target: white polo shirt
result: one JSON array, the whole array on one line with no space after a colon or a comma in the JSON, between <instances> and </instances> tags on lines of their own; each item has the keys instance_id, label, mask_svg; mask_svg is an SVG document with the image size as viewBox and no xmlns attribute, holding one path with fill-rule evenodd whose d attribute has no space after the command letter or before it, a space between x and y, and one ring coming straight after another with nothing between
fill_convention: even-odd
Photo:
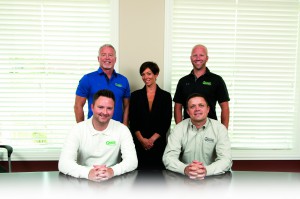
<instances>
[{"instance_id":1,"label":"white polo shirt","mask_svg":"<svg viewBox=\"0 0 300 199\"><path fill-rule=\"evenodd\" d=\"M95 130L92 124L92 116L91 118L75 125L71 130L65 141L59 160L59 172L79 178L84 178L88 179L89 172L93 165L105 165L112 168L115 176L131 171L137 168L137 159L136 152L132 137L128 127L117 121L111 119L106 129L102 131Z\"/></svg>"}]
</instances>

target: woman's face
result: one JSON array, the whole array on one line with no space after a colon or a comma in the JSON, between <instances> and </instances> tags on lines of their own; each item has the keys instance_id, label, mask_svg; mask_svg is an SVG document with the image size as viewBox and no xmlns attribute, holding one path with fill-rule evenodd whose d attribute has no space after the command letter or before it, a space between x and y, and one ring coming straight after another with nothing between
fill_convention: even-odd
<instances>
[{"instance_id":1,"label":"woman's face","mask_svg":"<svg viewBox=\"0 0 300 199\"><path fill-rule=\"evenodd\" d=\"M149 68L146 68L141 75L142 77L142 79L146 86L151 86L151 85L156 83L156 79L158 76L158 74L155 75Z\"/></svg>"}]
</instances>

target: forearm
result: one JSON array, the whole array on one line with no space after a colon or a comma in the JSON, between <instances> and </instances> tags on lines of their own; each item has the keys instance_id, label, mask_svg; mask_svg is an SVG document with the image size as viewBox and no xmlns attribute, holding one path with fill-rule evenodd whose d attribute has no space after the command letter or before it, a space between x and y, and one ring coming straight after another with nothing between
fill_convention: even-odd
<instances>
[{"instance_id":1,"label":"forearm","mask_svg":"<svg viewBox=\"0 0 300 199\"><path fill-rule=\"evenodd\" d=\"M207 166L206 165L207 172L207 176L215 175L219 175L224 173L230 170L230 169L232 165L232 161L229 159L221 159L223 160L219 160Z\"/></svg>"},{"instance_id":2,"label":"forearm","mask_svg":"<svg viewBox=\"0 0 300 199\"><path fill-rule=\"evenodd\" d=\"M175 103L174 110L174 115L175 123L177 124L183 120L182 111L182 105L177 103Z\"/></svg>"},{"instance_id":3,"label":"forearm","mask_svg":"<svg viewBox=\"0 0 300 199\"><path fill-rule=\"evenodd\" d=\"M78 123L82 121L84 121L84 112L82 107L74 106L74 110L76 122Z\"/></svg>"},{"instance_id":4,"label":"forearm","mask_svg":"<svg viewBox=\"0 0 300 199\"><path fill-rule=\"evenodd\" d=\"M69 175L78 178L83 178L88 179L89 170L91 169L91 168L83 166L77 164L75 160L74 161L71 157L67 157L70 156L66 154L62 154L59 160L58 167L59 171L67 175Z\"/></svg>"},{"instance_id":5,"label":"forearm","mask_svg":"<svg viewBox=\"0 0 300 199\"><path fill-rule=\"evenodd\" d=\"M127 126L128 126L129 120L129 116L128 118L129 113L129 109L127 107L125 110L124 108L123 119L123 124Z\"/></svg>"},{"instance_id":6,"label":"forearm","mask_svg":"<svg viewBox=\"0 0 300 199\"><path fill-rule=\"evenodd\" d=\"M123 99L123 124L127 126L128 126L129 122L129 99Z\"/></svg>"},{"instance_id":7,"label":"forearm","mask_svg":"<svg viewBox=\"0 0 300 199\"><path fill-rule=\"evenodd\" d=\"M229 122L229 109L225 110L222 110L221 115L221 122L228 130Z\"/></svg>"},{"instance_id":8,"label":"forearm","mask_svg":"<svg viewBox=\"0 0 300 199\"><path fill-rule=\"evenodd\" d=\"M149 140L153 143L159 138L161 137L160 134L156 133L154 133L150 138Z\"/></svg>"},{"instance_id":9,"label":"forearm","mask_svg":"<svg viewBox=\"0 0 300 199\"><path fill-rule=\"evenodd\" d=\"M82 97L76 95L75 100L75 102L74 109L76 122L78 123L82 121L84 121L84 112L83 108L86 102L86 98Z\"/></svg>"},{"instance_id":10,"label":"forearm","mask_svg":"<svg viewBox=\"0 0 300 199\"><path fill-rule=\"evenodd\" d=\"M216 152L216 157L214 162L208 163L207 164L207 175L216 175L224 173L230 169L232 165L231 145L227 130L222 124L219 128L219 135L218 142L215 148Z\"/></svg>"},{"instance_id":11,"label":"forearm","mask_svg":"<svg viewBox=\"0 0 300 199\"><path fill-rule=\"evenodd\" d=\"M163 162L166 168L167 169L171 171L185 175L185 170L186 166L187 166L189 165L185 164L178 159L177 158L173 158L169 156L163 156Z\"/></svg>"},{"instance_id":12,"label":"forearm","mask_svg":"<svg viewBox=\"0 0 300 199\"><path fill-rule=\"evenodd\" d=\"M137 168L137 166L138 162L136 153L135 146L133 142L132 137L129 131L128 130L128 134L122 138L121 143L121 147L122 161L119 163L111 167L112 168L114 172L114 176L120 175L133 170Z\"/></svg>"},{"instance_id":13,"label":"forearm","mask_svg":"<svg viewBox=\"0 0 300 199\"><path fill-rule=\"evenodd\" d=\"M228 130L229 122L230 111L228 102L224 102L220 104L221 110L221 122Z\"/></svg>"},{"instance_id":14,"label":"forearm","mask_svg":"<svg viewBox=\"0 0 300 199\"><path fill-rule=\"evenodd\" d=\"M177 149L173 147L170 147L170 142L169 142L166 147L165 151L164 152L163 158L163 162L166 168L166 169L170 170L174 172L180 173L184 175L185 175L184 171L186 167L189 164L186 164L182 162L179 160L180 150L179 148Z\"/></svg>"},{"instance_id":15,"label":"forearm","mask_svg":"<svg viewBox=\"0 0 300 199\"><path fill-rule=\"evenodd\" d=\"M144 138L141 133L140 131L136 131L135 134L136 138L141 142L142 142Z\"/></svg>"}]
</instances>

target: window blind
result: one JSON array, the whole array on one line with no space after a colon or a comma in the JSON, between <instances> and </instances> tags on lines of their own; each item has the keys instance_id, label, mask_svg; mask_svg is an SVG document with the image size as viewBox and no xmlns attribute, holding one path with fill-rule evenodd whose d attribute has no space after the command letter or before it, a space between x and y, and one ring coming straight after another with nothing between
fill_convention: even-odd
<instances>
[{"instance_id":1,"label":"window blind","mask_svg":"<svg viewBox=\"0 0 300 199\"><path fill-rule=\"evenodd\" d=\"M0 0L0 122L0 143L13 145L14 149L12 159L19 160L57 160L65 137L72 126L76 123L73 109L75 97L75 92L79 80L84 74L97 70L99 65L97 61L98 49L103 43L112 43L116 48L118 35L117 27L118 21L117 0L12 0L8 1Z\"/></svg>"},{"instance_id":2,"label":"window blind","mask_svg":"<svg viewBox=\"0 0 300 199\"><path fill-rule=\"evenodd\" d=\"M211 72L221 75L225 81L230 95L230 110L229 135L231 140L233 157L237 159L291 159L300 158L299 115L299 40L299 0L293 0L171 0L166 2L166 45L165 58L166 73L165 78L167 86L173 97L179 79L190 72L193 68L189 58L193 46L200 43L208 47L209 60L207 65ZM218 119L220 117L220 109L217 104Z\"/></svg>"}]
</instances>

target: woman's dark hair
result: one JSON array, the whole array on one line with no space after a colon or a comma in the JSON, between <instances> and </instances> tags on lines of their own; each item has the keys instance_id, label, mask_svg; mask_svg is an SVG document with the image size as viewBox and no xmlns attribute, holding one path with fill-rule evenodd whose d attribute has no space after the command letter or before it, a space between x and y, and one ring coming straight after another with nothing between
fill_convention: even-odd
<instances>
[{"instance_id":1,"label":"woman's dark hair","mask_svg":"<svg viewBox=\"0 0 300 199\"><path fill-rule=\"evenodd\" d=\"M158 74L160 70L158 66L155 62L147 61L148 62L144 62L140 67L140 74L141 76L143 72L148 68L151 70L154 75Z\"/></svg>"}]
</instances>

